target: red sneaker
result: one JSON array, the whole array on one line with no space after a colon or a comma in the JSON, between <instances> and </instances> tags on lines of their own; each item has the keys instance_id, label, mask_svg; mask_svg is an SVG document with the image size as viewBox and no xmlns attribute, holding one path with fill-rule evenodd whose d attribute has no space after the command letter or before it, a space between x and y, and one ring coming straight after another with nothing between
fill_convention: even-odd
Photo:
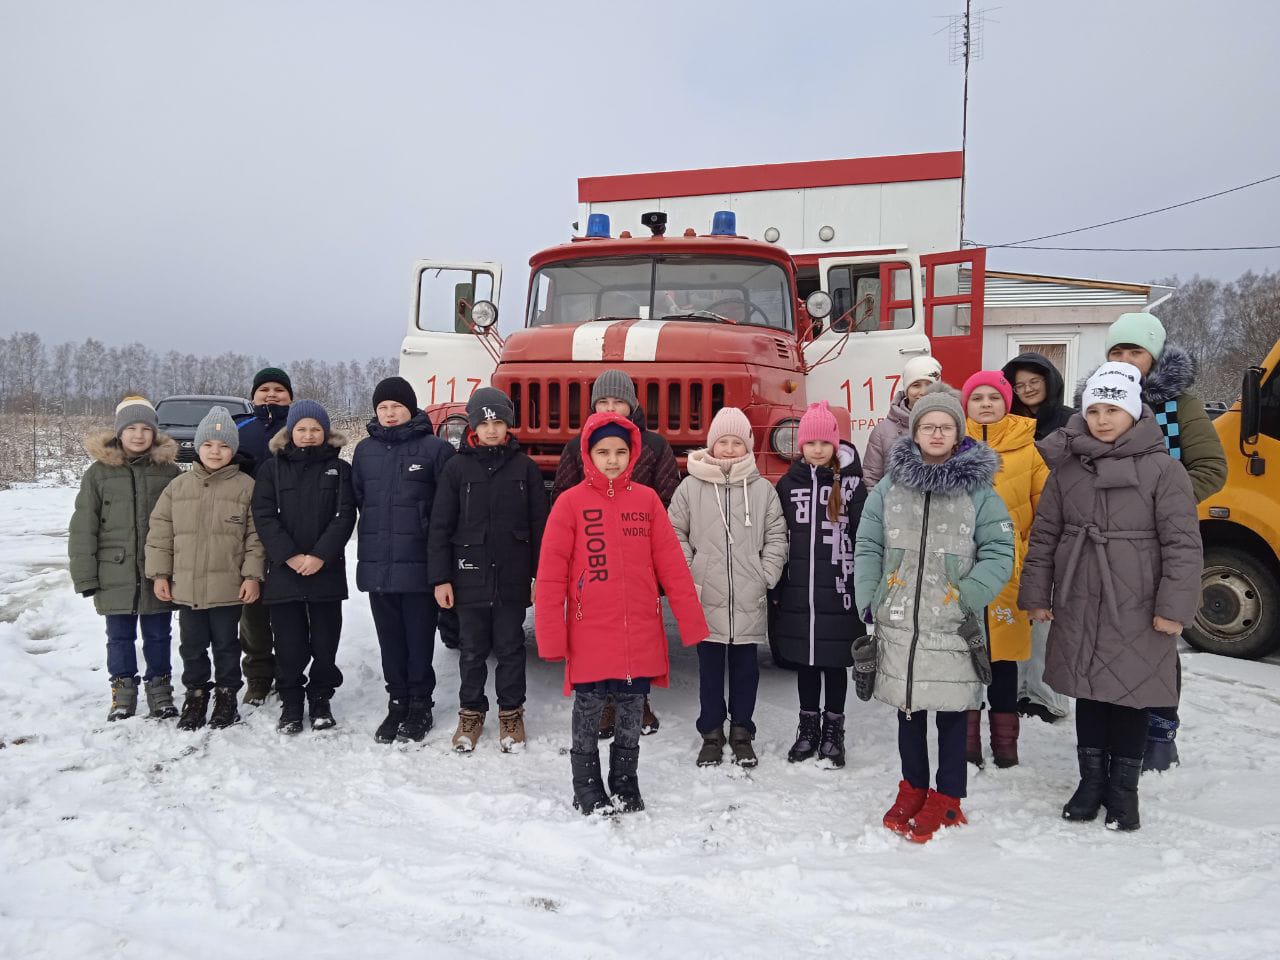
<instances>
[{"instance_id":1,"label":"red sneaker","mask_svg":"<svg viewBox=\"0 0 1280 960\"><path fill-rule=\"evenodd\" d=\"M901 834L908 834L911 820L925 804L929 792L927 788L914 788L906 780L900 780L897 798L891 808L884 814L883 823L886 828Z\"/></svg>"},{"instance_id":2,"label":"red sneaker","mask_svg":"<svg viewBox=\"0 0 1280 960\"><path fill-rule=\"evenodd\" d=\"M966 824L967 821L960 807L960 799L929 790L927 799L920 810L913 818L907 838L914 842L921 843L928 842L939 828Z\"/></svg>"}]
</instances>

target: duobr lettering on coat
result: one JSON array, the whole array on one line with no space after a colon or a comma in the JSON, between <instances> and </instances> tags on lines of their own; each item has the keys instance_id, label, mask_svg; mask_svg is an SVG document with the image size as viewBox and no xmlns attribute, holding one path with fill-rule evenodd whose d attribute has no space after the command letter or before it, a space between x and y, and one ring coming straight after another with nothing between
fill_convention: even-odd
<instances>
[{"instance_id":1,"label":"duobr lettering on coat","mask_svg":"<svg viewBox=\"0 0 1280 960\"><path fill-rule=\"evenodd\" d=\"M588 553L588 582L603 582L608 580L606 545L604 534L603 511L597 508L584 510L582 515L585 522L585 532L588 538L586 545Z\"/></svg>"}]
</instances>

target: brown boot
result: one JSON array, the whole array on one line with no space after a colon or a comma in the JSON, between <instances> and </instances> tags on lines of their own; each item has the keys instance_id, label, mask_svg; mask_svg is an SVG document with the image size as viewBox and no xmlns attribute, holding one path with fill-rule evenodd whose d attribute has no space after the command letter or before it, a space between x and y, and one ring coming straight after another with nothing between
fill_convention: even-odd
<instances>
[{"instance_id":1,"label":"brown boot","mask_svg":"<svg viewBox=\"0 0 1280 960\"><path fill-rule=\"evenodd\" d=\"M991 743L995 764L999 769L1019 765L1018 748L1018 741L1020 729L1020 718L1016 712L993 712L989 714L991 733Z\"/></svg>"},{"instance_id":2,"label":"brown boot","mask_svg":"<svg viewBox=\"0 0 1280 960\"><path fill-rule=\"evenodd\" d=\"M598 738L602 740L611 739L614 734L616 719L616 704L613 697L609 696L602 711L598 731Z\"/></svg>"},{"instance_id":3,"label":"brown boot","mask_svg":"<svg viewBox=\"0 0 1280 960\"><path fill-rule=\"evenodd\" d=\"M966 750L966 761L981 769L984 765L981 741L981 710L968 710L967 715Z\"/></svg>"},{"instance_id":4,"label":"brown boot","mask_svg":"<svg viewBox=\"0 0 1280 960\"><path fill-rule=\"evenodd\" d=\"M719 728L711 732L703 735L703 743L697 757L697 765L701 767L721 764L723 759L723 752L726 742L726 738L723 728Z\"/></svg>"},{"instance_id":5,"label":"brown boot","mask_svg":"<svg viewBox=\"0 0 1280 960\"><path fill-rule=\"evenodd\" d=\"M522 706L508 710L499 710L499 729L500 747L503 753L515 753L524 751L526 743L526 736L523 719L524 710Z\"/></svg>"},{"instance_id":6,"label":"brown boot","mask_svg":"<svg viewBox=\"0 0 1280 960\"><path fill-rule=\"evenodd\" d=\"M656 717L651 707L648 694L644 698L641 734L645 736L653 734L658 731L660 724L659 718Z\"/></svg>"},{"instance_id":7,"label":"brown boot","mask_svg":"<svg viewBox=\"0 0 1280 960\"><path fill-rule=\"evenodd\" d=\"M461 709L459 713L459 719L457 727L452 739L453 750L460 753L471 752L475 749L476 744L482 733L486 714L475 710Z\"/></svg>"},{"instance_id":8,"label":"brown boot","mask_svg":"<svg viewBox=\"0 0 1280 960\"><path fill-rule=\"evenodd\" d=\"M756 767L758 760L752 746L752 742L754 735L750 729L742 726L730 726L729 741L733 755L733 763L745 768Z\"/></svg>"}]
</instances>

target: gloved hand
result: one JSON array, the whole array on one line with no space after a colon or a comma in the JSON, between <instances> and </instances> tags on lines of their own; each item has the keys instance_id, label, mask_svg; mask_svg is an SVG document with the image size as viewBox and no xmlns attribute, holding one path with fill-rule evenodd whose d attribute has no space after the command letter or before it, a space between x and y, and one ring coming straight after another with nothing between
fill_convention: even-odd
<instances>
[{"instance_id":1,"label":"gloved hand","mask_svg":"<svg viewBox=\"0 0 1280 960\"><path fill-rule=\"evenodd\" d=\"M869 701L873 696L876 674L878 651L875 636L865 635L856 639L853 644L854 673L855 689L858 698L863 701Z\"/></svg>"},{"instance_id":2,"label":"gloved hand","mask_svg":"<svg viewBox=\"0 0 1280 960\"><path fill-rule=\"evenodd\" d=\"M992 680L992 672L990 654L985 634L975 614L969 613L960 626L959 635L967 644L978 679L984 686L990 684Z\"/></svg>"}]
</instances>

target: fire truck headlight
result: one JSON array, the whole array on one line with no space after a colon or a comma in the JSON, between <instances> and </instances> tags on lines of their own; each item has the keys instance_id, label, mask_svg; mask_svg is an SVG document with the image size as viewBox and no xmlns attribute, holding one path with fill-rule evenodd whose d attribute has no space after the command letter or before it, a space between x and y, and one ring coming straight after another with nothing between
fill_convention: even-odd
<instances>
[{"instance_id":1,"label":"fire truck headlight","mask_svg":"<svg viewBox=\"0 0 1280 960\"><path fill-rule=\"evenodd\" d=\"M468 424L467 419L462 416L454 415L446 418L439 432L440 437L450 443L455 449L459 448L465 436Z\"/></svg>"},{"instance_id":2,"label":"fire truck headlight","mask_svg":"<svg viewBox=\"0 0 1280 960\"><path fill-rule=\"evenodd\" d=\"M488 330L496 323L498 316L497 306L486 300L480 300L473 304L471 312L471 321L478 330Z\"/></svg>"},{"instance_id":3,"label":"fire truck headlight","mask_svg":"<svg viewBox=\"0 0 1280 960\"><path fill-rule=\"evenodd\" d=\"M786 419L775 425L770 433L770 445L776 454L787 460L796 460L800 454L797 438L799 419Z\"/></svg>"},{"instance_id":4,"label":"fire truck headlight","mask_svg":"<svg viewBox=\"0 0 1280 960\"><path fill-rule=\"evenodd\" d=\"M833 305L831 296L826 291L818 290L810 294L806 301L806 309L811 319L823 319L831 313Z\"/></svg>"}]
</instances>

